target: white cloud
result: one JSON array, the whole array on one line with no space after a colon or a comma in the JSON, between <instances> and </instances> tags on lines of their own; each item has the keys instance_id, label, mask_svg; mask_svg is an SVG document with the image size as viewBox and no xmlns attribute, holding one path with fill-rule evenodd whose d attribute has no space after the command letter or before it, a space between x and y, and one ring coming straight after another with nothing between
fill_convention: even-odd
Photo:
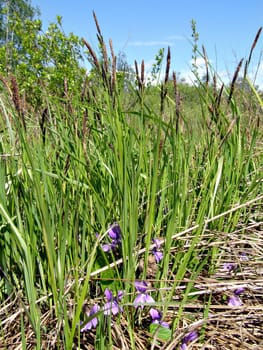
<instances>
[{"instance_id":1,"label":"white cloud","mask_svg":"<svg viewBox=\"0 0 263 350\"><path fill-rule=\"evenodd\" d=\"M184 80L187 84L192 85L196 82L197 79L195 74L193 72L196 65L196 71L199 78L202 79L206 74L206 63L203 57L196 57L198 58L194 61L193 59L189 61L188 66L189 67L180 71L180 79L184 79ZM210 83L213 78L214 73L215 74L217 79L217 83L218 87L220 87L222 83L227 84L228 84L231 79L228 72L225 70L221 70L215 71L213 66L213 62L212 60L208 60L208 68L210 80Z\"/></svg>"}]
</instances>

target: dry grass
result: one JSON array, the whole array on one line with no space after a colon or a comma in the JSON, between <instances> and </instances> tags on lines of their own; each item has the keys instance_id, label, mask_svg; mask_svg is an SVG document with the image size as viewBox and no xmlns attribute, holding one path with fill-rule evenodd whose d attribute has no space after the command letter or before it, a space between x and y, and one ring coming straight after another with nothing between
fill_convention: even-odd
<instances>
[{"instance_id":1,"label":"dry grass","mask_svg":"<svg viewBox=\"0 0 263 350\"><path fill-rule=\"evenodd\" d=\"M159 340L153 346L152 336L146 331L150 321L148 316L144 313L141 325L136 326L134 336L137 349L165 349L169 350L176 349L180 344L184 335L191 331L196 330L200 333L199 341L194 342L189 349L216 349L220 350L245 349L263 349L263 313L262 309L263 301L263 221L251 220L246 226L240 225L234 232L228 233L205 230L202 240L197 248L212 246L219 248L219 254L215 269L215 273L209 276L205 273L200 275L195 281L194 286L195 291L188 294L188 301L183 306L183 311L178 328L173 330L173 338L169 343ZM25 321L25 336L28 349L34 349L35 344L34 333L28 322L27 315L28 306L24 305L21 295L13 293L1 307L0 312L2 342L0 349L22 349L21 318ZM58 340L63 333L63 324L57 324L55 314L48 307L47 297L37 300L41 310L42 338L42 349L58 349ZM113 349L130 349L130 338L127 330L128 326L124 313L130 308L127 306L119 322L113 322L112 331ZM165 319L171 325L181 305L182 296L189 280L185 279L175 289L173 300L168 303ZM95 331L82 334L79 340L74 341L77 349L80 342L80 349L93 349L96 335ZM242 306L238 307L227 306L228 297L232 295L235 290L241 287L245 289L241 296ZM172 278L166 283L167 287L159 291L164 297L175 282ZM191 234L178 238L183 244L185 250L188 246L188 242L192 239ZM225 263L233 263L236 267L231 271L226 271L223 267ZM70 290L72 286L69 285L66 292L68 296L70 310ZM209 309L208 316L204 316L209 301ZM170 254L176 254L176 250L172 249ZM256 209L260 214L260 206Z\"/></svg>"}]
</instances>

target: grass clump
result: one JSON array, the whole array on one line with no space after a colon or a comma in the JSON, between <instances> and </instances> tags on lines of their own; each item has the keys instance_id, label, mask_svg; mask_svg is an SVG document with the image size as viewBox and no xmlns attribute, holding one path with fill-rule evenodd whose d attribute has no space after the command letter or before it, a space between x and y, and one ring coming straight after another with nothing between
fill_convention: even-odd
<instances>
[{"instance_id":1,"label":"grass clump","mask_svg":"<svg viewBox=\"0 0 263 350\"><path fill-rule=\"evenodd\" d=\"M113 46L110 41L110 57L95 14L101 58L84 40L93 69L91 74L83 77L81 89L71 94L64 75L63 94L54 95L44 86L38 111L24 102L16 76L2 76L1 102L0 207L0 263L1 269L0 292L0 342L3 349L23 348L108 349L185 349L191 344L218 349L248 348L259 346L263 335L261 310L262 300L262 171L261 126L262 98L245 75L251 56L245 66L244 80L248 93L236 82L242 68L240 63L229 86L218 86L216 74L207 63L207 76L213 76L213 82L200 80L192 87L177 82L175 73L170 77L171 54L168 50L164 83L155 87L146 85L143 62L140 70L136 62L136 84L119 79ZM204 49L202 56L208 62Z\"/></svg>"}]
</instances>

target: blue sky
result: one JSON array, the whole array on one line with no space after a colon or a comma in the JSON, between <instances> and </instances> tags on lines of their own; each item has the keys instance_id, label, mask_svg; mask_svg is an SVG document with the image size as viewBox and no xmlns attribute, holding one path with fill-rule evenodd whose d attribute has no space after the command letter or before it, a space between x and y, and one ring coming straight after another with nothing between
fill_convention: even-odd
<instances>
[{"instance_id":1,"label":"blue sky","mask_svg":"<svg viewBox=\"0 0 263 350\"><path fill-rule=\"evenodd\" d=\"M232 74L240 59L248 56L250 48L257 31L263 24L263 0L257 0L222 0L218 1L208 0L201 1L185 0L178 1L174 0L153 0L149 1L137 0L130 1L110 0L76 0L72 1L48 0L31 0L32 5L40 8L42 21L45 29L48 23L55 21L56 15L62 16L65 33L72 32L84 38L96 48L96 30L92 15L93 9L98 18L105 40L112 39L116 54L122 50L126 53L129 63L133 64L135 58L139 63L143 58L149 70L160 48L170 46L172 57L172 68L184 76L189 73L191 61L191 20L195 19L199 36L199 44L205 46L210 62L222 76ZM263 34L255 50L251 67L255 71L260 58L260 53L263 48ZM263 86L263 63L259 70L257 83Z\"/></svg>"}]
</instances>

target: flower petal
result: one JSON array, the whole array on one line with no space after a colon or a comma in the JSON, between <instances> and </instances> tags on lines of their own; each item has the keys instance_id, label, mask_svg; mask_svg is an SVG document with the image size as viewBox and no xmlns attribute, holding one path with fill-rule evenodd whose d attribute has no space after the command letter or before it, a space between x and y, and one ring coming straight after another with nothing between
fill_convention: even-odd
<instances>
[{"instance_id":1,"label":"flower petal","mask_svg":"<svg viewBox=\"0 0 263 350\"><path fill-rule=\"evenodd\" d=\"M155 243L157 249L159 249L161 246L161 241L158 239L153 239L153 243Z\"/></svg>"},{"instance_id":2,"label":"flower petal","mask_svg":"<svg viewBox=\"0 0 263 350\"><path fill-rule=\"evenodd\" d=\"M230 297L228 301L228 306L234 307L238 307L242 305L242 303L241 299L237 296L234 295Z\"/></svg>"},{"instance_id":3,"label":"flower petal","mask_svg":"<svg viewBox=\"0 0 263 350\"><path fill-rule=\"evenodd\" d=\"M237 264L230 262L226 263L224 263L223 268L225 271L231 272L236 270L237 268Z\"/></svg>"},{"instance_id":4,"label":"flower petal","mask_svg":"<svg viewBox=\"0 0 263 350\"><path fill-rule=\"evenodd\" d=\"M104 293L105 297L106 298L108 302L113 300L113 295L110 289L106 288Z\"/></svg>"},{"instance_id":5,"label":"flower petal","mask_svg":"<svg viewBox=\"0 0 263 350\"><path fill-rule=\"evenodd\" d=\"M155 320L160 320L162 316L160 311L156 309L152 308L151 308L149 312L151 316L152 319Z\"/></svg>"},{"instance_id":6,"label":"flower petal","mask_svg":"<svg viewBox=\"0 0 263 350\"><path fill-rule=\"evenodd\" d=\"M100 310L100 306L98 304L94 304L94 305L91 310L89 314L89 316L91 316L96 313Z\"/></svg>"},{"instance_id":7,"label":"flower petal","mask_svg":"<svg viewBox=\"0 0 263 350\"><path fill-rule=\"evenodd\" d=\"M135 285L136 290L142 293L146 292L147 288L147 283L144 281L135 281L134 285Z\"/></svg>"},{"instance_id":8,"label":"flower petal","mask_svg":"<svg viewBox=\"0 0 263 350\"><path fill-rule=\"evenodd\" d=\"M110 301L105 304L103 310L104 308L104 315L110 316L111 314L115 316L116 315L120 312L122 312L123 311L122 306L121 308L116 300L113 301Z\"/></svg>"},{"instance_id":9,"label":"flower petal","mask_svg":"<svg viewBox=\"0 0 263 350\"><path fill-rule=\"evenodd\" d=\"M137 295L134 301L134 306L137 307L141 305L139 304L144 304L146 301L146 295L142 293L141 293Z\"/></svg>"},{"instance_id":10,"label":"flower petal","mask_svg":"<svg viewBox=\"0 0 263 350\"><path fill-rule=\"evenodd\" d=\"M155 250L153 250L153 252L156 262L159 263L163 258L163 253L159 251Z\"/></svg>"},{"instance_id":11,"label":"flower petal","mask_svg":"<svg viewBox=\"0 0 263 350\"><path fill-rule=\"evenodd\" d=\"M170 328L170 326L167 322L163 321L160 321L160 325L165 328Z\"/></svg>"},{"instance_id":12,"label":"flower petal","mask_svg":"<svg viewBox=\"0 0 263 350\"><path fill-rule=\"evenodd\" d=\"M118 291L117 295L117 299L120 300L121 300L124 295L124 291L123 290L119 290L121 291Z\"/></svg>"},{"instance_id":13,"label":"flower petal","mask_svg":"<svg viewBox=\"0 0 263 350\"><path fill-rule=\"evenodd\" d=\"M101 247L104 252L108 252L112 250L112 245L110 244L102 244Z\"/></svg>"},{"instance_id":14,"label":"flower petal","mask_svg":"<svg viewBox=\"0 0 263 350\"><path fill-rule=\"evenodd\" d=\"M113 226L109 229L108 234L111 239L117 240L121 240L121 232L120 227L119 225L115 225Z\"/></svg>"},{"instance_id":15,"label":"flower petal","mask_svg":"<svg viewBox=\"0 0 263 350\"><path fill-rule=\"evenodd\" d=\"M234 291L235 296L236 295L239 295L243 293L244 293L245 289L244 287L240 287L238 288Z\"/></svg>"},{"instance_id":16,"label":"flower petal","mask_svg":"<svg viewBox=\"0 0 263 350\"><path fill-rule=\"evenodd\" d=\"M195 331L193 331L191 332L184 337L183 342L184 343L192 342L193 341L198 338L198 333Z\"/></svg>"},{"instance_id":17,"label":"flower petal","mask_svg":"<svg viewBox=\"0 0 263 350\"><path fill-rule=\"evenodd\" d=\"M155 301L149 294L145 294L145 302L148 303L154 303Z\"/></svg>"}]
</instances>

